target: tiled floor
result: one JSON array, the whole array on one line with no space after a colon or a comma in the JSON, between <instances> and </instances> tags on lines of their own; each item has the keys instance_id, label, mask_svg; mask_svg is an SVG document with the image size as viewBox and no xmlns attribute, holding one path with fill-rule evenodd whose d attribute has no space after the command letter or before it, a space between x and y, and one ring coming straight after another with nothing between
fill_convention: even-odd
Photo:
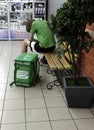
<instances>
[{"instance_id":1,"label":"tiled floor","mask_svg":"<svg viewBox=\"0 0 94 130\"><path fill-rule=\"evenodd\" d=\"M41 79L34 87L26 88L20 87L16 87L14 84L11 88L9 84L13 81L14 67L14 59L21 54L21 42L19 41L10 41L12 42L4 41L0 41L0 130L94 130L94 108L86 109L71 109L67 107L66 100L65 98L63 89L59 86L60 87L55 87L51 90L50 91L46 89L46 84L50 81L54 79L54 77L46 72L47 66L41 66L40 71Z\"/></svg>"}]
</instances>

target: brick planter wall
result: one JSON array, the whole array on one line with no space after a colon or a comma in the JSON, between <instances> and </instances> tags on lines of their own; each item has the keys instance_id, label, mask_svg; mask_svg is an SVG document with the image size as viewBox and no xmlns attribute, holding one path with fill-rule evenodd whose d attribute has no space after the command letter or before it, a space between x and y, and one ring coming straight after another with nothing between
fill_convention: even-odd
<instances>
[{"instance_id":1,"label":"brick planter wall","mask_svg":"<svg viewBox=\"0 0 94 130\"><path fill-rule=\"evenodd\" d=\"M83 58L82 70L83 74L87 75L91 80L93 83L94 85L94 46L87 55L87 53L84 53L82 58Z\"/></svg>"}]
</instances>

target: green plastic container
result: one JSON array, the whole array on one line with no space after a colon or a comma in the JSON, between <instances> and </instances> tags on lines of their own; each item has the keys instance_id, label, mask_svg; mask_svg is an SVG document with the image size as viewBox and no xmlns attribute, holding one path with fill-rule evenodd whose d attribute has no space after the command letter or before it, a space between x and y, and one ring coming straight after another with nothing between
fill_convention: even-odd
<instances>
[{"instance_id":1,"label":"green plastic container","mask_svg":"<svg viewBox=\"0 0 94 130\"><path fill-rule=\"evenodd\" d=\"M37 69L38 55L35 53L22 53L20 56L15 59L15 63L14 66L15 64L14 77L14 82L16 86L20 86L29 87L33 86L35 84L38 73L37 75Z\"/></svg>"}]
</instances>

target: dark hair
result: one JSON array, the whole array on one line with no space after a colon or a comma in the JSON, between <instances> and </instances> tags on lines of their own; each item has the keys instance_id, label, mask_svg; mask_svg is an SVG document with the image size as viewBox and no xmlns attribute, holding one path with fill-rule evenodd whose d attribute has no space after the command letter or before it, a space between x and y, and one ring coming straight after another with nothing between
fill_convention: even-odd
<instances>
[{"instance_id":1,"label":"dark hair","mask_svg":"<svg viewBox=\"0 0 94 130\"><path fill-rule=\"evenodd\" d=\"M27 21L26 24L26 31L29 32L30 32L31 27L34 20L31 19Z\"/></svg>"}]
</instances>

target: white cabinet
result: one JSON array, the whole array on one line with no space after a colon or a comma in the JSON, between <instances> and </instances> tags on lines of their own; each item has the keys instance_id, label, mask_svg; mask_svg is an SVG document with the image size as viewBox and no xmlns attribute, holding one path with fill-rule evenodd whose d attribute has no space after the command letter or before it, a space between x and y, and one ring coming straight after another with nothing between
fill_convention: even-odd
<instances>
[{"instance_id":1,"label":"white cabinet","mask_svg":"<svg viewBox=\"0 0 94 130\"><path fill-rule=\"evenodd\" d=\"M25 24L28 19L36 19L34 20L41 19L47 19L47 0L9 0L5 1L1 1L0 4L0 40L8 40L6 39L12 40L28 38L28 32L27 34L25 27L26 29ZM3 36L2 34L3 32Z\"/></svg>"}]
</instances>

